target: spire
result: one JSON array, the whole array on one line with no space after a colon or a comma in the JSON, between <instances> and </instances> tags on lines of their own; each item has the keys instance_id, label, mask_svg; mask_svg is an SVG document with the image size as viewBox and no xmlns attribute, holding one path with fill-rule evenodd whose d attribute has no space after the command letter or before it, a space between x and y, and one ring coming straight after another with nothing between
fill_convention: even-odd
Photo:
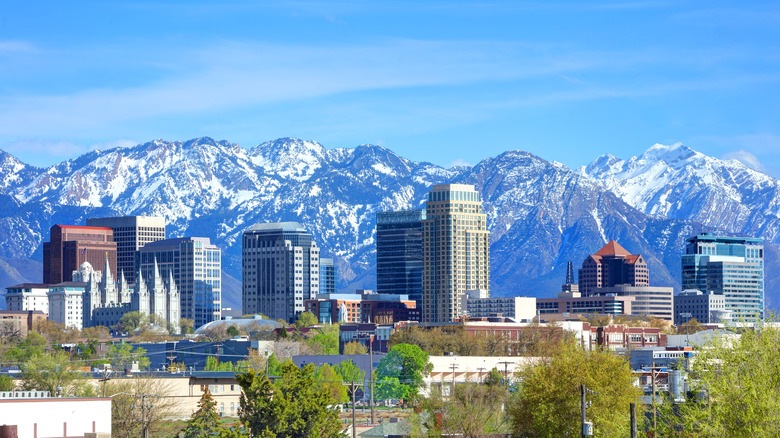
<instances>
[{"instance_id":1,"label":"spire","mask_svg":"<svg viewBox=\"0 0 780 438\"><path fill-rule=\"evenodd\" d=\"M108 253L106 252L105 262L104 266L103 275L103 283L106 285L112 284L114 281L110 270L110 266L109 262Z\"/></svg>"}]
</instances>

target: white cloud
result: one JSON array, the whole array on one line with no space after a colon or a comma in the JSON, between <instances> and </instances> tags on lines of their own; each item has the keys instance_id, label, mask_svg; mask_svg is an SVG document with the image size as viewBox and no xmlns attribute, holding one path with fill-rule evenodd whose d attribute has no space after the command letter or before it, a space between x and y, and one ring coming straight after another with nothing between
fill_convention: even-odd
<instances>
[{"instance_id":1,"label":"white cloud","mask_svg":"<svg viewBox=\"0 0 780 438\"><path fill-rule=\"evenodd\" d=\"M747 151L743 150L738 150L736 151L732 151L727 153L722 156L723 159L729 160L731 159L739 161L749 167L753 169L764 173L771 174L771 170L763 164L757 156Z\"/></svg>"}]
</instances>

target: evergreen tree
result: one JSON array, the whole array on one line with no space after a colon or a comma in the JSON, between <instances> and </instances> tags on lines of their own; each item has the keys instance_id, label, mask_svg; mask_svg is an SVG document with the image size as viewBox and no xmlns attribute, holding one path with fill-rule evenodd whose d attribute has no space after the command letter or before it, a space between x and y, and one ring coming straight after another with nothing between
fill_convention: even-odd
<instances>
[{"instance_id":1,"label":"evergreen tree","mask_svg":"<svg viewBox=\"0 0 780 438\"><path fill-rule=\"evenodd\" d=\"M242 422L251 432L251 436L267 438L339 438L341 428L337 411L335 407L336 401L328 390L315 382L315 365L309 364L300 369L290 362L285 362L282 366L281 378L274 385L265 374L258 374L251 370L236 377L243 390L240 401L240 409L239 416Z\"/></svg>"},{"instance_id":2,"label":"evergreen tree","mask_svg":"<svg viewBox=\"0 0 780 438\"><path fill-rule=\"evenodd\" d=\"M198 410L193 413L187 423L187 427L182 430L184 438L205 438L214 436L219 430L219 416L216 410L216 403L207 387L198 403Z\"/></svg>"}]
</instances>

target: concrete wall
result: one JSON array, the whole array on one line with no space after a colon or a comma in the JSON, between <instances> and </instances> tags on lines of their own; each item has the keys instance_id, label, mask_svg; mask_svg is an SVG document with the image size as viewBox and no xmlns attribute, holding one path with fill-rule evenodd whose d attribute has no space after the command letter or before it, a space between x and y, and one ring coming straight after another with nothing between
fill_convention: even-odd
<instances>
[{"instance_id":1,"label":"concrete wall","mask_svg":"<svg viewBox=\"0 0 780 438\"><path fill-rule=\"evenodd\" d=\"M111 400L107 398L47 398L43 399L30 399L0 400L0 425L16 425L18 437L40 438L71 437L83 437L86 433L95 432L111 432Z\"/></svg>"}]
</instances>

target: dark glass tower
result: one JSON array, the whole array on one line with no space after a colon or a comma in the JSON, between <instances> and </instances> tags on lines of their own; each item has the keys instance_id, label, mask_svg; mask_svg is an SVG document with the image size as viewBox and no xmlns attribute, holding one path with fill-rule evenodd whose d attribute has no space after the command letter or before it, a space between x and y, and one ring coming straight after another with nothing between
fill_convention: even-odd
<instances>
[{"instance_id":1,"label":"dark glass tower","mask_svg":"<svg viewBox=\"0 0 780 438\"><path fill-rule=\"evenodd\" d=\"M408 295L410 300L416 301L419 307L422 302L422 269L423 265L422 244L422 221L426 219L425 210L409 210L405 211L377 212L377 293Z\"/></svg>"}]
</instances>

